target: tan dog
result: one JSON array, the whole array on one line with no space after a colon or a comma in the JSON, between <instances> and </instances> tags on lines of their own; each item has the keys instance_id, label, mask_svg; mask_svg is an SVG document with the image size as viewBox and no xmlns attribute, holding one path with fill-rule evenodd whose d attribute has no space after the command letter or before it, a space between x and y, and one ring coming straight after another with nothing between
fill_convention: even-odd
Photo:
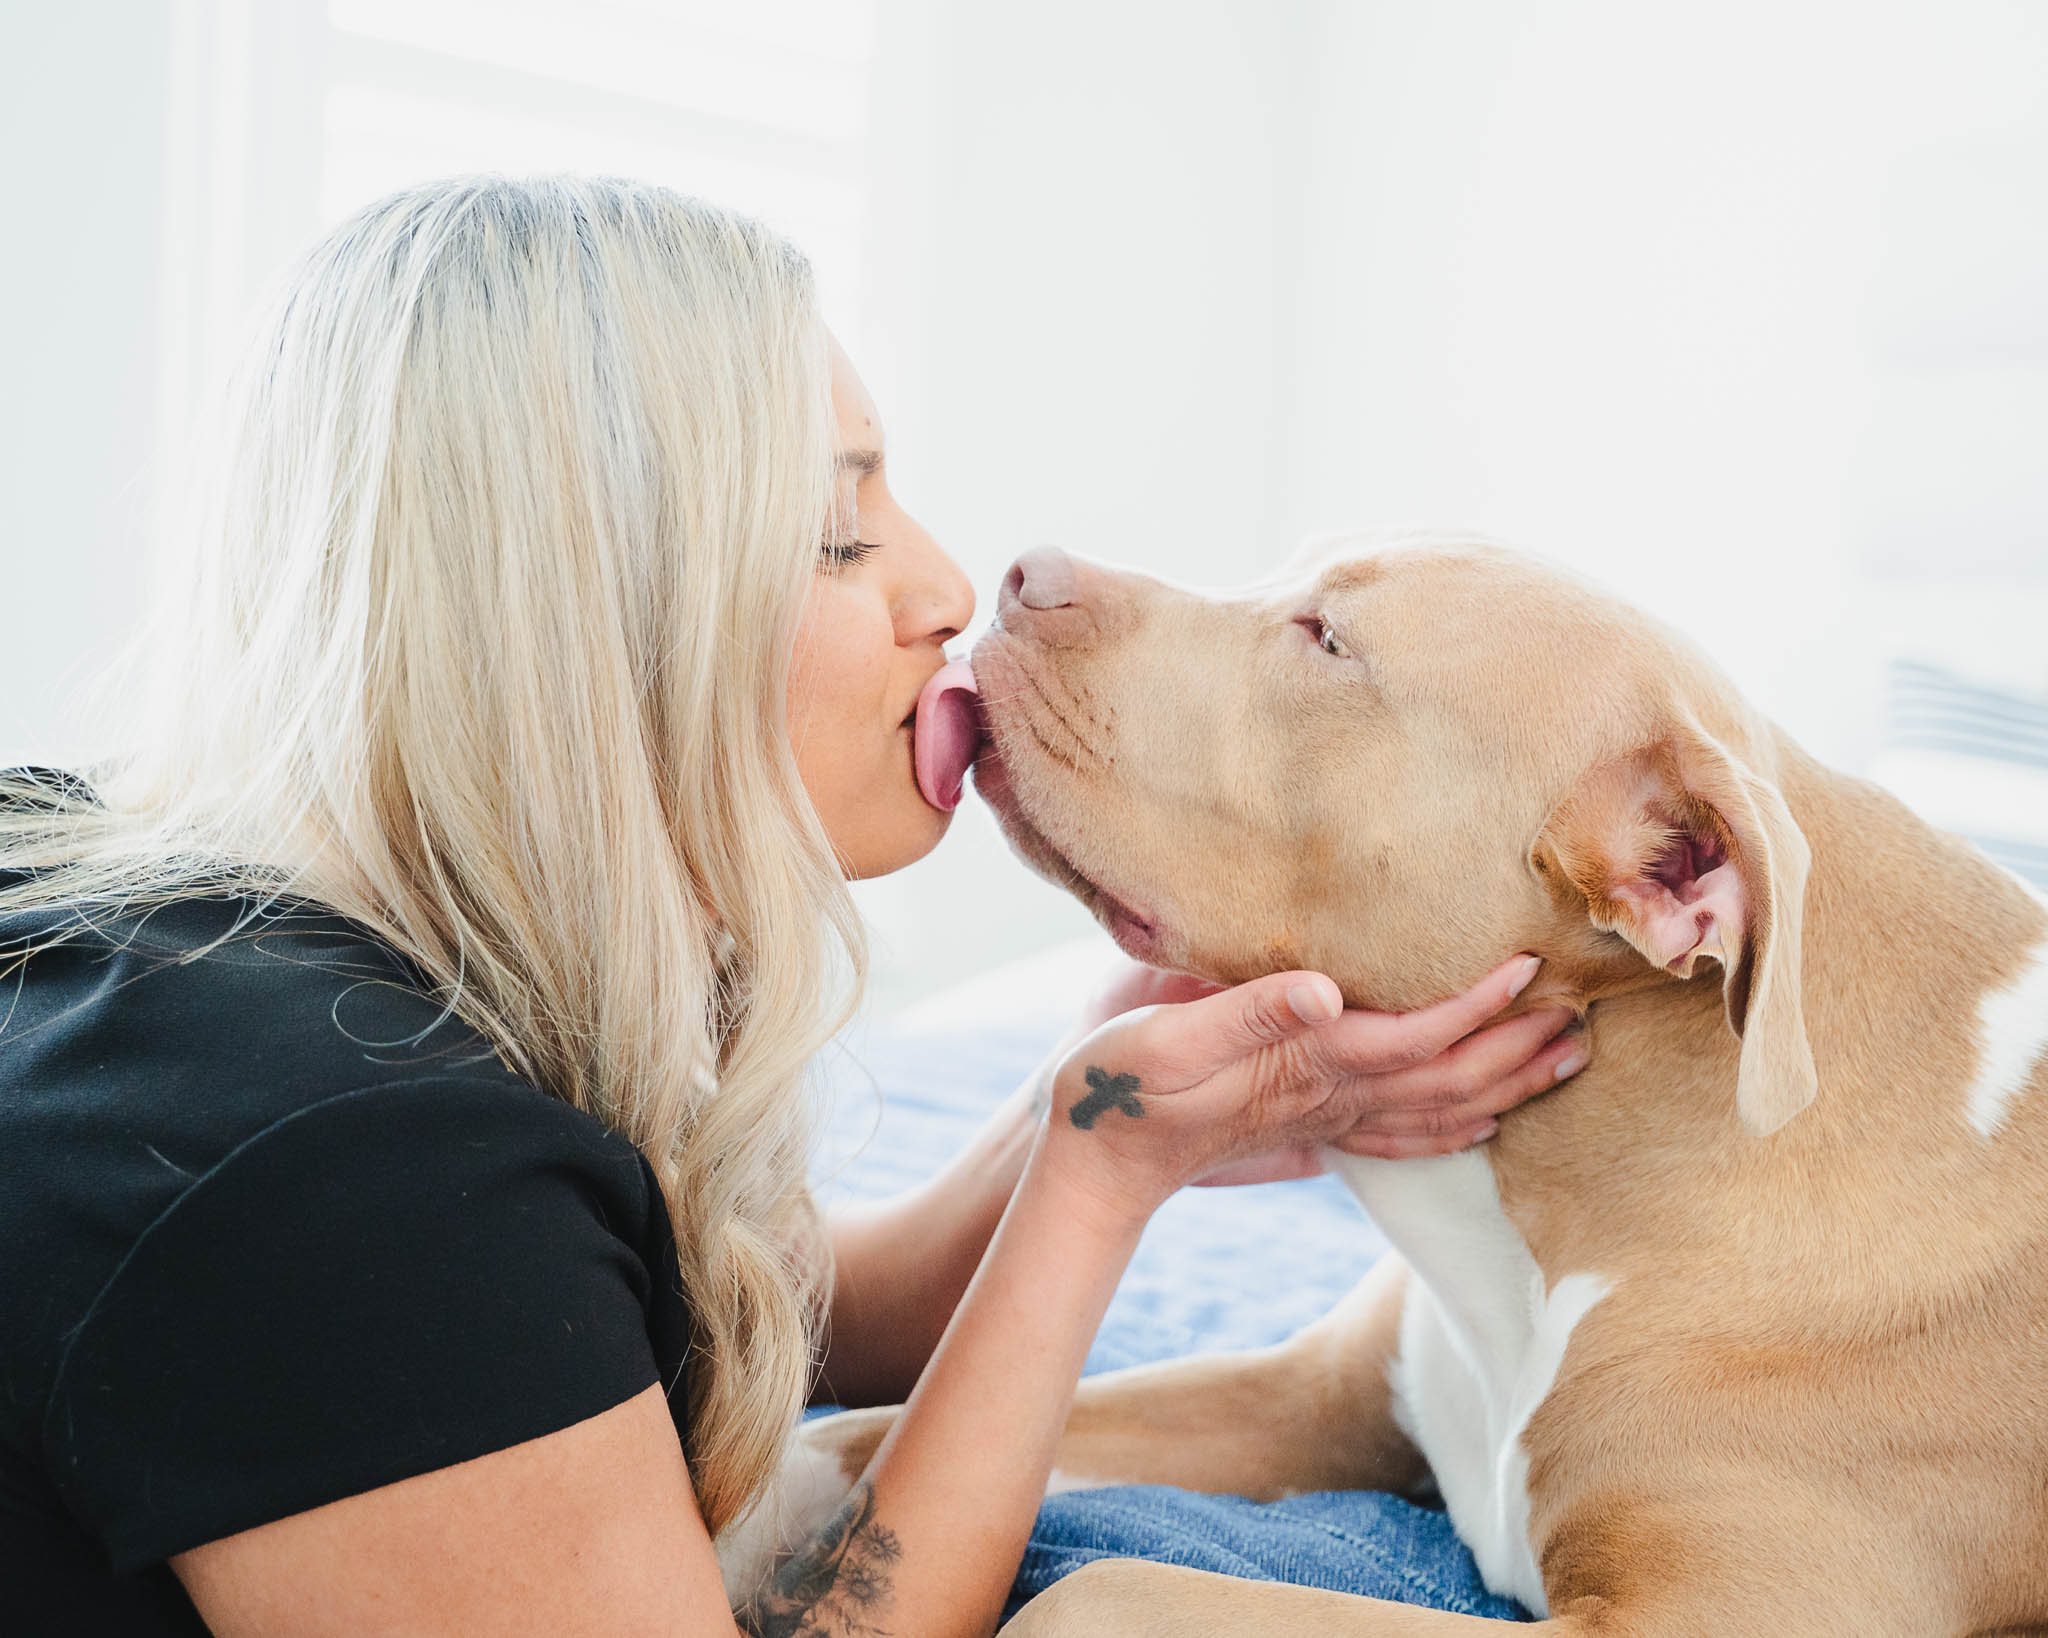
<instances>
[{"instance_id":1,"label":"tan dog","mask_svg":"<svg viewBox=\"0 0 2048 1638\"><path fill-rule=\"evenodd\" d=\"M2048 905L1960 840L1934 832L1880 790L1815 764L1682 641L1633 611L1518 557L1488 547L1413 544L1329 566L1251 599L1218 602L1046 553L1019 561L974 661L995 746L976 776L1020 853L1081 896L1134 955L1229 982L1296 965L1330 972L1355 1006L1407 1010L1456 991L1518 948L1545 958L1523 1008L1561 1001L1585 1014L1596 1050L1574 1082L1509 1114L1486 1148L1428 1162L1330 1158L1399 1250L1330 1316L1276 1350L1130 1370L1084 1383L1058 1459L1062 1482L1158 1482L1265 1498L1325 1488L1437 1489L1491 1589L1520 1598L1561 1634L2048 1634ZM1083 1634L1250 1631L1431 1635L1484 1630L1477 1618L1136 1562L1091 1564L1027 1607L1015 1630ZM812 1450L838 1488L857 1474L893 1412L814 1423Z\"/></svg>"}]
</instances>

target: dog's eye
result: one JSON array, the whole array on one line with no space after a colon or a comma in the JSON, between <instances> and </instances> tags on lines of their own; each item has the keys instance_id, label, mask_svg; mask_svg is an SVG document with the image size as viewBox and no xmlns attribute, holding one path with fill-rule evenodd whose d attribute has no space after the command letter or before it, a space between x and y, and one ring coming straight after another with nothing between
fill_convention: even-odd
<instances>
[{"instance_id":1,"label":"dog's eye","mask_svg":"<svg viewBox=\"0 0 2048 1638\"><path fill-rule=\"evenodd\" d=\"M1349 660L1355 658L1351 650L1320 614L1306 614L1295 617L1294 625L1327 654L1336 658Z\"/></svg>"}]
</instances>

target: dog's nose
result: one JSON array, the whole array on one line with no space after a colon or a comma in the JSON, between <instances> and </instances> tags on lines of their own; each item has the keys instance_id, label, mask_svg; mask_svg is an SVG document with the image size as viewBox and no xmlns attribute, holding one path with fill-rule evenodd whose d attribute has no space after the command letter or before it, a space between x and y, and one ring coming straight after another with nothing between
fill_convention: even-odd
<instances>
[{"instance_id":1,"label":"dog's nose","mask_svg":"<svg viewBox=\"0 0 2048 1638\"><path fill-rule=\"evenodd\" d=\"M1031 609L1044 610L1066 607L1075 601L1077 575L1072 560L1057 547L1041 546L1026 551L1017 558L1006 574L1002 592Z\"/></svg>"},{"instance_id":2,"label":"dog's nose","mask_svg":"<svg viewBox=\"0 0 2048 1638\"><path fill-rule=\"evenodd\" d=\"M1050 648L1082 646L1098 642L1124 622L1131 602L1131 584L1135 578L1071 556L1055 547L1041 546L1022 553L1007 570L998 593L997 624L1013 635Z\"/></svg>"}]
</instances>

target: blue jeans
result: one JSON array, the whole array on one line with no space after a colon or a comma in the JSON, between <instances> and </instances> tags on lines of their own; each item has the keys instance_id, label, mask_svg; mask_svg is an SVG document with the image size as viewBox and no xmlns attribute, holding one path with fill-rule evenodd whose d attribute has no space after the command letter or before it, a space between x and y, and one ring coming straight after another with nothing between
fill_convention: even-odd
<instances>
[{"instance_id":1,"label":"blue jeans","mask_svg":"<svg viewBox=\"0 0 2048 1638\"><path fill-rule=\"evenodd\" d=\"M1333 1492L1303 1495L1272 1503L1193 1493L1161 1486L1126 1486L1056 1495L1044 1502L1004 1617L1060 1578L1099 1558L1141 1558L1255 1579L1288 1582L1506 1620L1531 1620L1518 1603L1489 1593L1445 1515L1378 1492Z\"/></svg>"}]
</instances>

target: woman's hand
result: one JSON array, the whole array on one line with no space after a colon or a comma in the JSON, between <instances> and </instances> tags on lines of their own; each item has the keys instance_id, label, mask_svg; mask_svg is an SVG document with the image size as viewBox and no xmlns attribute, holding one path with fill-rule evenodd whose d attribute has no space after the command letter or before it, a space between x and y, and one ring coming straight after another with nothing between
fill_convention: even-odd
<instances>
[{"instance_id":1,"label":"woman's hand","mask_svg":"<svg viewBox=\"0 0 2048 1638\"><path fill-rule=\"evenodd\" d=\"M1492 1135L1495 1116L1584 1067L1582 1042L1560 1038L1570 1014L1548 1007L1482 1030L1534 977L1536 957L1511 959L1459 997L1408 1015L1343 1011L1335 984L1322 974L1287 972L1224 990L1141 968L1118 975L1096 1004L1102 1009L1125 997L1137 1009L1116 1014L1068 1053L1052 1077L1052 1144L1130 1209L1146 1213L1184 1182L1254 1180L1313 1173L1322 1145L1389 1159L1449 1153Z\"/></svg>"}]
</instances>

